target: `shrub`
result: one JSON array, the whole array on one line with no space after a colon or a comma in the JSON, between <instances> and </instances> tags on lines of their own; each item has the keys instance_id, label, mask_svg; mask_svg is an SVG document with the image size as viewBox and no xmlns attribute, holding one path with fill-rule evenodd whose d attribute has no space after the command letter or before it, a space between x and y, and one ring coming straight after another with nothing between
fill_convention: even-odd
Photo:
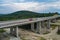
<instances>
[{"instance_id":1,"label":"shrub","mask_svg":"<svg viewBox=\"0 0 60 40\"><path fill-rule=\"evenodd\" d=\"M4 29L0 29L0 33L2 33L6 31Z\"/></svg>"},{"instance_id":2,"label":"shrub","mask_svg":"<svg viewBox=\"0 0 60 40\"><path fill-rule=\"evenodd\" d=\"M53 31L55 28L57 27L53 25L51 25L51 26Z\"/></svg>"}]
</instances>

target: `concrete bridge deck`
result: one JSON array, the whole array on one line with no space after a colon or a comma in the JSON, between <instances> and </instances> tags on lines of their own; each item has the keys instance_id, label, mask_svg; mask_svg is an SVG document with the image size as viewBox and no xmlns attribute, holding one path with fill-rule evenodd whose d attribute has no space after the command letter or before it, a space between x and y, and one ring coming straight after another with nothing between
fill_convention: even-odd
<instances>
[{"instance_id":1,"label":"concrete bridge deck","mask_svg":"<svg viewBox=\"0 0 60 40\"><path fill-rule=\"evenodd\" d=\"M32 20L30 22L29 19L27 19L17 20L5 21L1 21L0 24L0 28L9 27L14 26L27 24L37 22L41 21L50 20L60 17L60 15L56 16L47 17L37 18L32 18Z\"/></svg>"}]
</instances>

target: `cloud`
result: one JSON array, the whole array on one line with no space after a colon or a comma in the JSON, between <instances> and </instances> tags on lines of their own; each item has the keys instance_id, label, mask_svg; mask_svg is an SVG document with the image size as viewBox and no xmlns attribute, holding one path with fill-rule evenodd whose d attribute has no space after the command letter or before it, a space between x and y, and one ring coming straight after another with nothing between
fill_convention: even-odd
<instances>
[{"instance_id":1,"label":"cloud","mask_svg":"<svg viewBox=\"0 0 60 40\"><path fill-rule=\"evenodd\" d=\"M20 2L24 2L26 0L19 0Z\"/></svg>"},{"instance_id":2,"label":"cloud","mask_svg":"<svg viewBox=\"0 0 60 40\"><path fill-rule=\"evenodd\" d=\"M0 4L3 4L8 3L6 4L11 3L15 3L26 2L26 0L0 0Z\"/></svg>"},{"instance_id":3,"label":"cloud","mask_svg":"<svg viewBox=\"0 0 60 40\"><path fill-rule=\"evenodd\" d=\"M57 10L60 10L60 1L56 1L56 2L50 2L50 3L47 3L47 2L22 2L25 1L25 0L22 1L22 0L20 0L21 1L21 3L8 3L8 4L1 4L0 6L3 6L7 8L7 10L6 9L4 9L2 11L4 10L4 11L6 11L7 14L7 10L9 10L10 12L19 11L19 10L29 10L29 11L35 11L35 12L45 12L45 11L48 11L49 12L49 11L52 11L53 9L56 9L55 11ZM50 10L48 11L48 10ZM0 10L1 10L1 9Z\"/></svg>"},{"instance_id":4,"label":"cloud","mask_svg":"<svg viewBox=\"0 0 60 40\"><path fill-rule=\"evenodd\" d=\"M8 4L3 4L0 6L4 6L12 8L17 11L19 10L23 10L36 11L42 11L47 9L45 5L42 5L42 2L41 4L37 2L26 2L22 3L18 3Z\"/></svg>"}]
</instances>

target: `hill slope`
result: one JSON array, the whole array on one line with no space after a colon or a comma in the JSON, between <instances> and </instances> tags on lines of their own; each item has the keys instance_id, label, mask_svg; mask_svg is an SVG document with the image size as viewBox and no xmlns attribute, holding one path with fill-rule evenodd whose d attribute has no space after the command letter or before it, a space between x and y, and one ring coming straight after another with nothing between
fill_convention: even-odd
<instances>
[{"instance_id":1,"label":"hill slope","mask_svg":"<svg viewBox=\"0 0 60 40\"><path fill-rule=\"evenodd\" d=\"M0 21L6 20L10 20L21 19L29 18L42 17L53 16L55 14L49 13L39 13L28 11L18 11L13 13L0 16Z\"/></svg>"}]
</instances>

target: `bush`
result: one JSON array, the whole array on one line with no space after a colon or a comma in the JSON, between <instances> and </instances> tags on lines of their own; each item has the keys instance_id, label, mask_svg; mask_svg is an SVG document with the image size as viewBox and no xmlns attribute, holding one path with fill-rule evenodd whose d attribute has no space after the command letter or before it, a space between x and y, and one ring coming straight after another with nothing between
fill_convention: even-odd
<instances>
[{"instance_id":1,"label":"bush","mask_svg":"<svg viewBox=\"0 0 60 40\"><path fill-rule=\"evenodd\" d=\"M51 26L53 31L55 28L57 27L53 25L51 25Z\"/></svg>"},{"instance_id":2,"label":"bush","mask_svg":"<svg viewBox=\"0 0 60 40\"><path fill-rule=\"evenodd\" d=\"M4 29L0 29L0 33L2 33L6 31Z\"/></svg>"}]
</instances>

